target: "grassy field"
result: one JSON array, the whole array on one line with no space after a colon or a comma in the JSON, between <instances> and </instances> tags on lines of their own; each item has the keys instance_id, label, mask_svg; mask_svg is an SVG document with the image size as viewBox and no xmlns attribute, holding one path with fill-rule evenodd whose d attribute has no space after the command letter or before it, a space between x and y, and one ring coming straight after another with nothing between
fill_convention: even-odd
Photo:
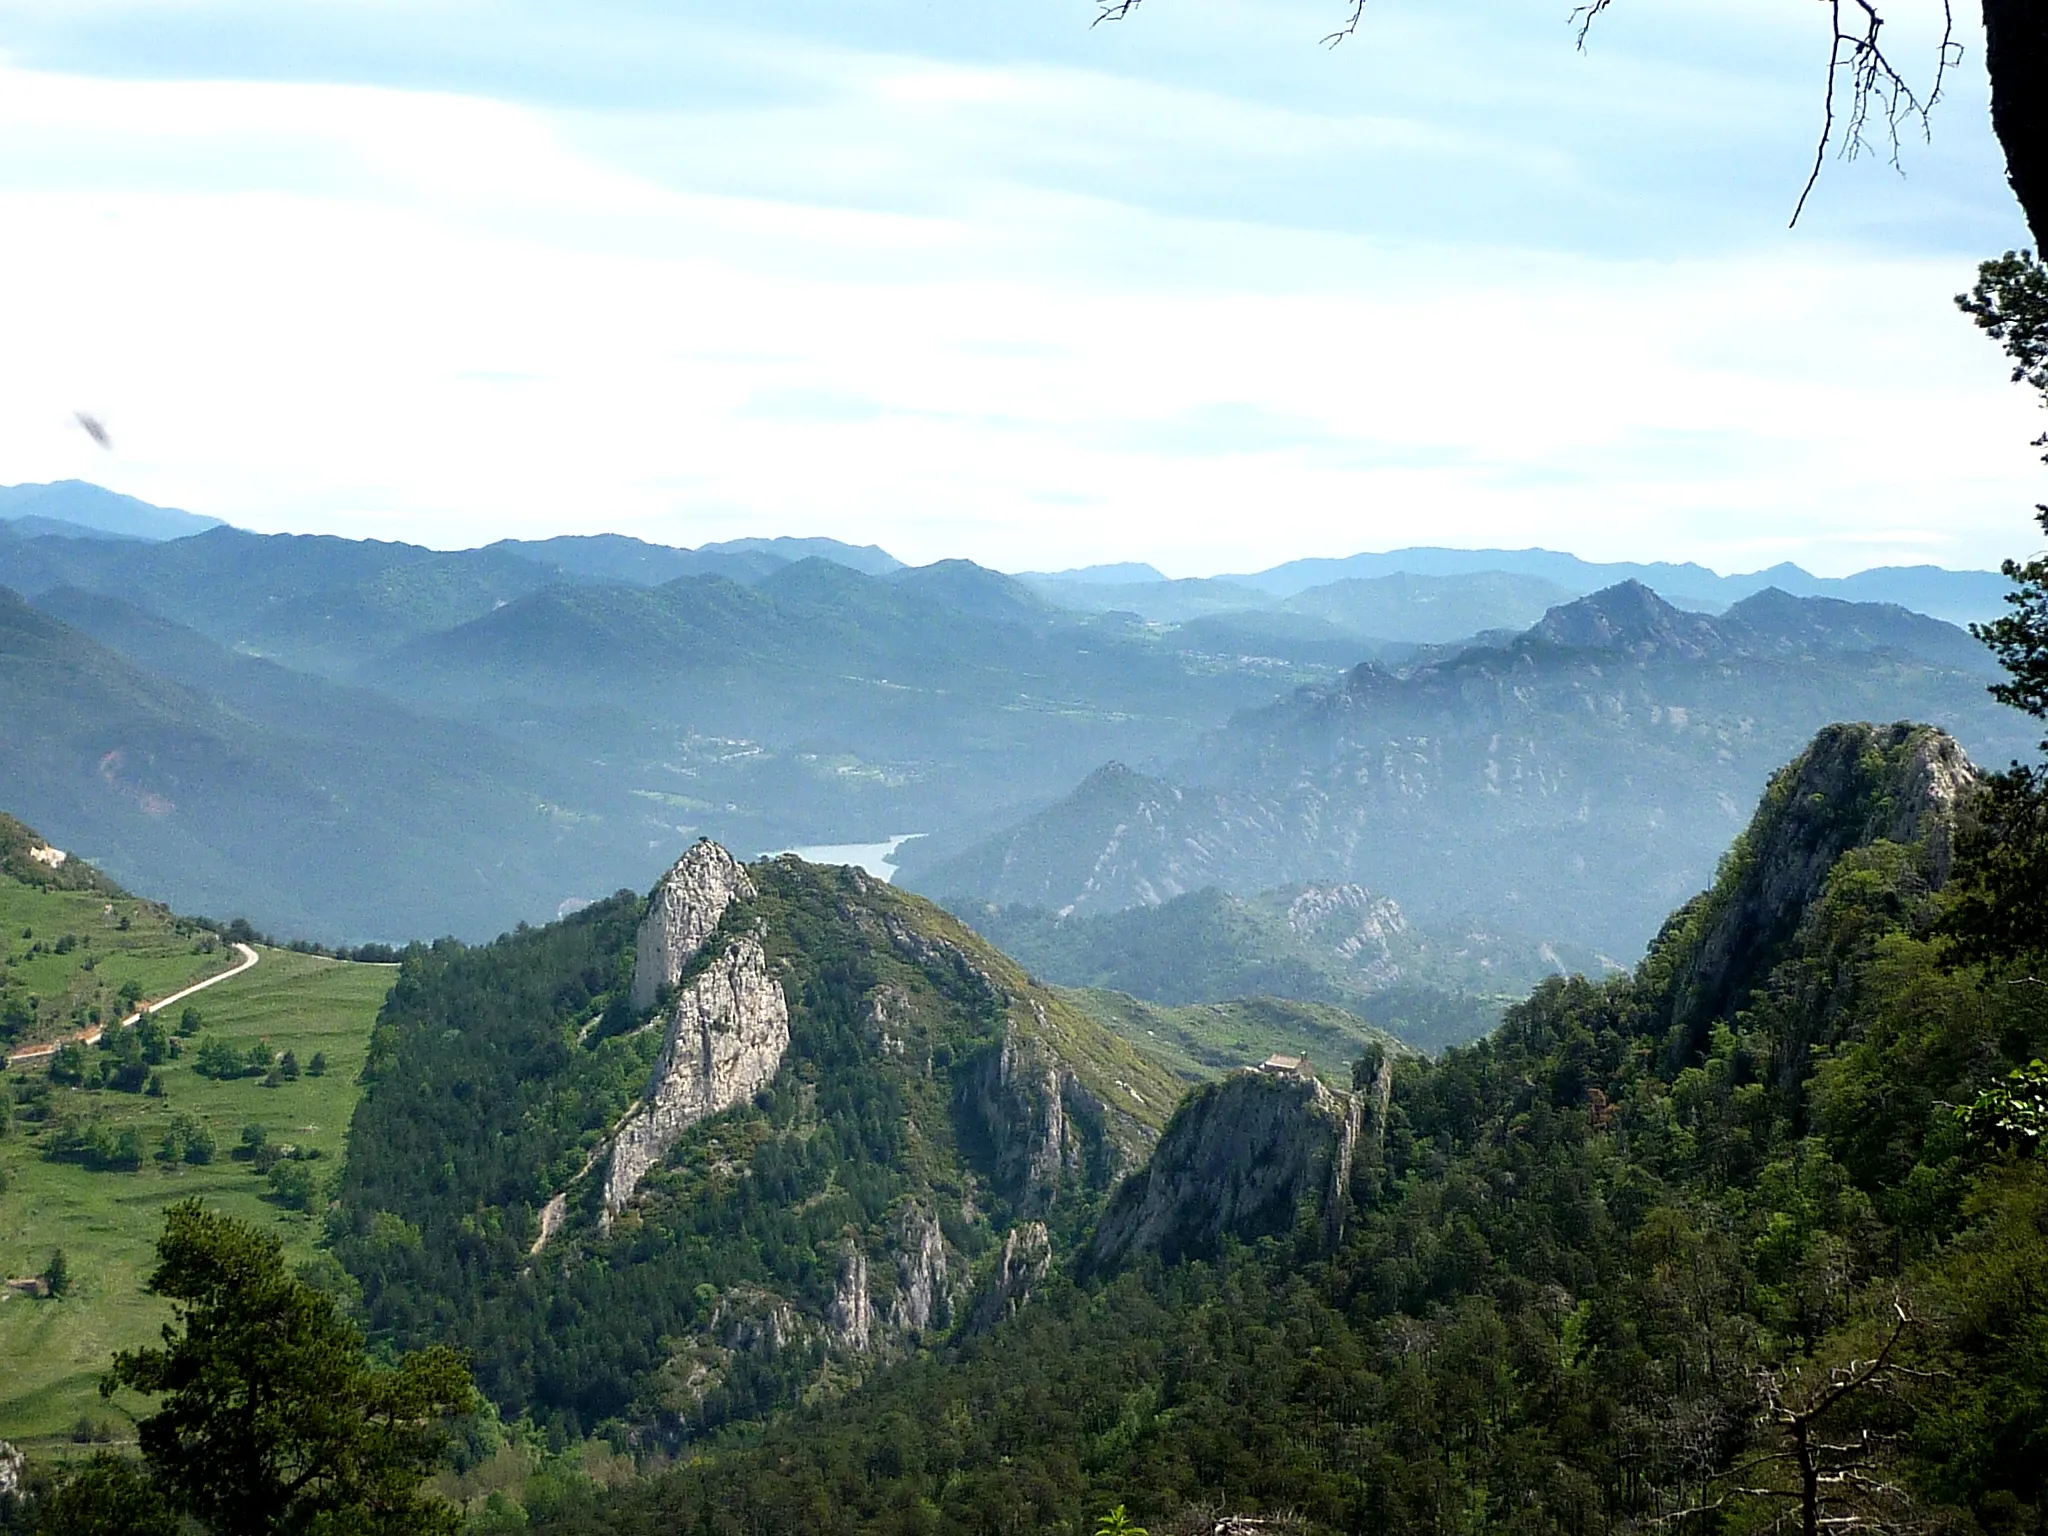
<instances>
[{"instance_id":1,"label":"grassy field","mask_svg":"<svg viewBox=\"0 0 2048 1536\"><path fill-rule=\"evenodd\" d=\"M63 1249L72 1281L71 1295L52 1300L8 1293L0 1305L0 1436L35 1451L67 1445L82 1417L100 1421L118 1439L133 1433L123 1402L103 1403L95 1387L111 1351L152 1341L169 1308L142 1293L165 1206L187 1195L279 1231L294 1262L311 1256L318 1230L314 1216L283 1208L253 1162L235 1157L245 1125L263 1125L273 1143L288 1143L308 1156L294 1165L313 1174L317 1210L340 1162L372 1024L396 968L346 963L266 948L257 967L194 997L204 1025L178 1056L161 1065L164 1097L50 1086L46 1068L14 1069L3 1081L15 1105L11 1132L0 1138L0 1274L23 1277L43 1273L54 1250ZM327 1071L268 1087L260 1076L215 1082L193 1071L196 1047L213 1038L292 1051L302 1065L323 1053ZM42 1156L59 1122L96 1117L112 1129L140 1131L144 1156L139 1171L97 1171ZM178 1116L189 1116L210 1131L218 1153L206 1166L154 1156Z\"/></svg>"},{"instance_id":2,"label":"grassy field","mask_svg":"<svg viewBox=\"0 0 2048 1536\"><path fill-rule=\"evenodd\" d=\"M128 895L97 891L39 889L0 875L0 1019L7 1023L8 1049L17 1049L103 1019L114 1021L129 1011L119 1001L123 986L131 984L145 998L160 998L236 963L232 949L203 930L178 921L161 906Z\"/></svg>"},{"instance_id":3,"label":"grassy field","mask_svg":"<svg viewBox=\"0 0 2048 1536\"><path fill-rule=\"evenodd\" d=\"M1257 1063L1272 1053L1306 1056L1319 1077L1340 1087L1350 1086L1352 1065L1370 1044L1401 1055L1413 1049L1354 1013L1328 1004L1265 997L1173 1007L1144 1002L1119 992L1102 989L1054 989L1074 1006L1188 1079L1201 1080Z\"/></svg>"}]
</instances>

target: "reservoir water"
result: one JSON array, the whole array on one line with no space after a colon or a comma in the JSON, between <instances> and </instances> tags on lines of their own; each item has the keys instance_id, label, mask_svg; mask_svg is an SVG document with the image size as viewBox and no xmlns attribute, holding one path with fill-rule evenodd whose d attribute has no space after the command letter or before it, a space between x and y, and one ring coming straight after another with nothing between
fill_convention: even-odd
<instances>
[{"instance_id":1,"label":"reservoir water","mask_svg":"<svg viewBox=\"0 0 2048 1536\"><path fill-rule=\"evenodd\" d=\"M886 881L892 880L897 866L892 857L903 843L926 834L900 834L882 842L800 846L775 850L764 856L773 857L785 853L792 853L808 862L832 865L855 865Z\"/></svg>"}]
</instances>

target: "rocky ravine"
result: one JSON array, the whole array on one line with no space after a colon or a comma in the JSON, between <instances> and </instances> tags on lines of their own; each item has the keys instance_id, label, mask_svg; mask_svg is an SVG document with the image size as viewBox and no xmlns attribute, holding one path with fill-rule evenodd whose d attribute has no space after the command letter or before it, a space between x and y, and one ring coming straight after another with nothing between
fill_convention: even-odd
<instances>
[{"instance_id":1,"label":"rocky ravine","mask_svg":"<svg viewBox=\"0 0 2048 1536\"><path fill-rule=\"evenodd\" d=\"M636 1006L651 1006L667 989L679 988L662 1018L667 1038L643 1101L621 1124L613 1138L605 1175L603 1221L606 1228L633 1196L643 1178L689 1126L748 1099L774 1079L790 1043L790 1014L780 983L769 976L763 948L756 937L738 936L685 984L682 979L714 933L731 902L757 894L745 870L718 844L705 840L686 852L657 888L638 935L632 997Z\"/></svg>"}]
</instances>

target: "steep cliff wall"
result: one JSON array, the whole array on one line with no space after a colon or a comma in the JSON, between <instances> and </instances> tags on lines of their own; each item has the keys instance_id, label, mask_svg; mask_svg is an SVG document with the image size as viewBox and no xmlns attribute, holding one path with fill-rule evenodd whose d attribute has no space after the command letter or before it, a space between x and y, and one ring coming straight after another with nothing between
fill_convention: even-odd
<instances>
[{"instance_id":1,"label":"steep cliff wall","mask_svg":"<svg viewBox=\"0 0 2048 1536\"><path fill-rule=\"evenodd\" d=\"M1333 1091L1304 1073L1245 1071L1191 1094L1174 1116L1146 1168L1121 1185L1098 1226L1086 1256L1090 1268L1115 1268L1140 1252L1157 1252L1168 1262L1214 1252L1225 1236L1249 1240L1290 1230L1305 1219L1314 1220L1326 1242L1339 1236L1348 1209L1351 1166L1359 1134L1361 1109L1355 1095Z\"/></svg>"},{"instance_id":2,"label":"steep cliff wall","mask_svg":"<svg viewBox=\"0 0 2048 1536\"><path fill-rule=\"evenodd\" d=\"M732 900L753 898L757 891L743 867L720 845L707 839L696 844L680 858L652 893L646 917L638 934L630 1005L641 1012L653 1006L662 988L674 985L714 931Z\"/></svg>"},{"instance_id":3,"label":"steep cliff wall","mask_svg":"<svg viewBox=\"0 0 2048 1536\"><path fill-rule=\"evenodd\" d=\"M1947 880L1957 806L1979 776L1958 742L1943 732L1926 726L1845 724L1820 731L1806 751L1775 775L1750 825L1724 861L1713 888L1682 908L1665 926L1644 965L1644 974L1666 997L1674 1052L1683 1057L1697 1050L1710 1023L1733 1009L1775 967L1845 851L1881 840L1917 848L1922 876L1931 888Z\"/></svg>"},{"instance_id":4,"label":"steep cliff wall","mask_svg":"<svg viewBox=\"0 0 2048 1536\"><path fill-rule=\"evenodd\" d=\"M764 948L754 937L738 937L677 992L664 1017L666 1040L642 1103L620 1125L614 1136L604 1182L602 1218L605 1228L632 1197L644 1177L689 1126L746 1100L773 1080L790 1043L790 1016L780 984L769 976ZM632 997L635 1007L649 1007L695 963L731 903L758 894L744 869L718 844L705 840L691 847L657 886L637 935Z\"/></svg>"},{"instance_id":5,"label":"steep cliff wall","mask_svg":"<svg viewBox=\"0 0 2048 1536\"><path fill-rule=\"evenodd\" d=\"M604 1200L606 1224L629 1201L645 1174L690 1125L747 1100L775 1077L791 1039L789 1014L781 986L767 974L764 950L753 938L739 938L678 994L668 1017L668 1037L645 1100L618 1129L606 1174Z\"/></svg>"}]
</instances>

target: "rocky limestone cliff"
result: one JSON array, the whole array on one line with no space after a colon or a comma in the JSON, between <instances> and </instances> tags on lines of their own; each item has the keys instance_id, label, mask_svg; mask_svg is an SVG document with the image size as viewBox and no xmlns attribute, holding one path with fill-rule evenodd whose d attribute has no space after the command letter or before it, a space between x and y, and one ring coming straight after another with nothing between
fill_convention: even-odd
<instances>
[{"instance_id":1,"label":"rocky limestone cliff","mask_svg":"<svg viewBox=\"0 0 2048 1536\"><path fill-rule=\"evenodd\" d=\"M790 1017L781 985L768 975L765 952L756 937L738 937L676 993L662 1020L666 1040L642 1102L625 1118L613 1136L604 1180L602 1221L607 1230L645 1176L689 1126L744 1101L772 1081L790 1044ZM743 868L719 845L704 839L687 851L657 886L637 934L632 996L635 1007L652 1006L696 962L733 901L753 898L757 891ZM544 1214L538 1252L552 1229Z\"/></svg>"},{"instance_id":2,"label":"rocky limestone cliff","mask_svg":"<svg viewBox=\"0 0 2048 1536\"><path fill-rule=\"evenodd\" d=\"M1682 1057L1697 1051L1709 1025L1735 1008L1776 964L1837 863L1848 850L1882 840L1918 848L1922 877L1934 888L1947 879L1958 804L1978 779L1978 772L1955 739L1930 726L1841 724L1822 730L1805 752L1774 777L1749 828L1731 851L1712 889L1673 915L1645 963L1645 974L1666 988L1674 1052Z\"/></svg>"},{"instance_id":3,"label":"rocky limestone cliff","mask_svg":"<svg viewBox=\"0 0 2048 1536\"><path fill-rule=\"evenodd\" d=\"M850 1241L842 1257L833 1299L827 1308L826 1321L835 1342L844 1350L864 1352L870 1348L873 1331L873 1316L868 1284L868 1266L866 1254Z\"/></svg>"},{"instance_id":4,"label":"rocky limestone cliff","mask_svg":"<svg viewBox=\"0 0 2048 1536\"><path fill-rule=\"evenodd\" d=\"M1115 1150L1103 1139L1107 1108L1043 1037L1051 1025L1041 1003L1030 1002L1040 1032L1027 1032L1012 1025L974 1079L974 1103L994 1154L994 1185L1027 1212L1043 1212L1062 1192L1085 1187L1092 1166Z\"/></svg>"},{"instance_id":5,"label":"rocky limestone cliff","mask_svg":"<svg viewBox=\"0 0 2048 1536\"><path fill-rule=\"evenodd\" d=\"M630 1001L636 1011L653 1007L662 988L676 985L684 969L699 953L733 900L754 898L756 889L742 866L720 845L707 839L698 842L680 858L654 890L637 939L635 966Z\"/></svg>"},{"instance_id":6,"label":"rocky limestone cliff","mask_svg":"<svg viewBox=\"0 0 2048 1536\"><path fill-rule=\"evenodd\" d=\"M897 1333L922 1332L936 1325L943 1327L951 1320L952 1306L948 1286L949 1267L941 1229L931 1214L915 1204L906 1207L898 1225L896 1257L898 1289L890 1310L889 1324Z\"/></svg>"},{"instance_id":7,"label":"rocky limestone cliff","mask_svg":"<svg viewBox=\"0 0 2048 1536\"><path fill-rule=\"evenodd\" d=\"M1325 1243L1339 1236L1349 1208L1350 1175L1360 1130L1361 1106L1356 1095L1332 1090L1302 1071L1246 1070L1190 1094L1170 1122L1146 1168L1121 1184L1098 1226L1085 1257L1090 1269L1112 1270L1142 1252L1156 1252L1167 1262L1214 1253L1226 1235L1248 1241L1293 1229L1311 1219Z\"/></svg>"},{"instance_id":8,"label":"rocky limestone cliff","mask_svg":"<svg viewBox=\"0 0 2048 1536\"><path fill-rule=\"evenodd\" d=\"M790 1018L781 985L768 975L764 952L756 939L745 937L733 940L714 962L679 991L667 1016L667 1040L644 1101L616 1132L605 1180L604 1207L606 1225L632 1197L646 1171L657 1163L687 1127L748 1099L774 1079L790 1043Z\"/></svg>"},{"instance_id":9,"label":"rocky limestone cliff","mask_svg":"<svg viewBox=\"0 0 2048 1536\"><path fill-rule=\"evenodd\" d=\"M1041 1222L1021 1222L1007 1232L1001 1253L976 1304L971 1326L980 1332L1011 1316L1027 1301L1033 1288L1051 1271L1052 1249L1048 1228Z\"/></svg>"}]
</instances>

